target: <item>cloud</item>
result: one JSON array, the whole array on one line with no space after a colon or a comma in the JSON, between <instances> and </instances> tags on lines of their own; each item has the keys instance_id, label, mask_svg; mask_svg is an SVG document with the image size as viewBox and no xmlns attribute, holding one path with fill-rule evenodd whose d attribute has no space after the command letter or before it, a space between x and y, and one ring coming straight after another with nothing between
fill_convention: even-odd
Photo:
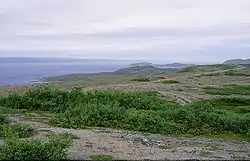
<instances>
[{"instance_id":1,"label":"cloud","mask_svg":"<svg viewBox=\"0 0 250 161\"><path fill-rule=\"evenodd\" d=\"M177 0L173 1L159 0L106 0L104 1L94 0L4 0L0 8L0 50L4 51L59 51L62 53L54 52L53 56L86 57L90 56L99 57L105 57L140 58L140 57L160 60L162 56L168 55L167 59L176 60L174 59L187 60L191 57L200 61L209 60L214 61L217 59L211 53L215 53L222 58L228 58L229 48L231 57L245 57L244 53L249 49L250 37L250 0L203 0ZM47 54L43 52L28 52L30 56L49 56L52 54ZM21 52L21 56L28 55Z\"/></svg>"}]
</instances>

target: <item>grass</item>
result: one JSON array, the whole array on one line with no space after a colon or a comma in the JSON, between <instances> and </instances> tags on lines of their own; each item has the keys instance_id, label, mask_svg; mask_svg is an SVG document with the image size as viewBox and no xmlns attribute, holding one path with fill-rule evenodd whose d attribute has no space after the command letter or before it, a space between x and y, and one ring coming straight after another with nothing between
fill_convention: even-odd
<instances>
[{"instance_id":1,"label":"grass","mask_svg":"<svg viewBox=\"0 0 250 161\"><path fill-rule=\"evenodd\" d=\"M142 82L149 82L150 80L150 79L146 77L141 77L143 78L135 78L131 79L131 81Z\"/></svg>"},{"instance_id":2,"label":"grass","mask_svg":"<svg viewBox=\"0 0 250 161\"><path fill-rule=\"evenodd\" d=\"M170 135L181 135L188 134L196 136L199 135L221 135L226 133L230 133L241 136L250 140L250 115L248 111L249 101L243 98L230 98L202 101L184 106L177 103L165 100L159 98L155 92L123 92L105 91L85 92L80 89L73 89L70 91L63 91L46 88L43 88L29 91L23 94L12 94L7 97L0 99L0 105L20 109L47 111L55 115L53 123L62 127L79 129L89 127L106 127L129 130ZM240 111L236 110L232 110L230 106L236 106ZM244 108L243 110L239 108Z\"/></svg>"},{"instance_id":3,"label":"grass","mask_svg":"<svg viewBox=\"0 0 250 161\"><path fill-rule=\"evenodd\" d=\"M109 160L113 160L113 157L110 155L92 155L89 157L93 160L103 160L108 161Z\"/></svg>"},{"instance_id":4,"label":"grass","mask_svg":"<svg viewBox=\"0 0 250 161\"><path fill-rule=\"evenodd\" d=\"M170 84L181 83L179 81L175 80L164 80L160 82L166 84Z\"/></svg>"},{"instance_id":5,"label":"grass","mask_svg":"<svg viewBox=\"0 0 250 161\"><path fill-rule=\"evenodd\" d=\"M230 86L222 88L223 87L204 87L203 89L205 93L215 95L250 95L250 85L230 85Z\"/></svg>"}]
</instances>

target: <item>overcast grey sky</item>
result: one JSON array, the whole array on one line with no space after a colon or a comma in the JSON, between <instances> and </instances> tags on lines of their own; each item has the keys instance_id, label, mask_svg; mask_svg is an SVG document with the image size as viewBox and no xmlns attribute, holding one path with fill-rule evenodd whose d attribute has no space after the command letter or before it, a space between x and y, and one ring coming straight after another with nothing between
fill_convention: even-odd
<instances>
[{"instance_id":1,"label":"overcast grey sky","mask_svg":"<svg viewBox=\"0 0 250 161\"><path fill-rule=\"evenodd\" d=\"M245 58L250 57L250 0L1 0L0 11L0 56L26 56L49 57L77 57L108 58L142 59L187 62L217 62L232 58Z\"/></svg>"}]
</instances>

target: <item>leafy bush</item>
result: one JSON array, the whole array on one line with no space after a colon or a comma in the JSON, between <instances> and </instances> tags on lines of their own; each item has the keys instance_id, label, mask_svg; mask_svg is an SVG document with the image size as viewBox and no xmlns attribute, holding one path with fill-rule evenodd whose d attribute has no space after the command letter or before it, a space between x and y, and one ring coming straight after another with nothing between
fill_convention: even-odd
<instances>
[{"instance_id":1,"label":"leafy bush","mask_svg":"<svg viewBox=\"0 0 250 161\"><path fill-rule=\"evenodd\" d=\"M126 92L104 91L84 92L80 89L73 89L70 91L62 91L42 88L27 92L23 94L14 94L0 100L2 106L25 109L46 111L47 110L56 114L54 123L61 127L74 128L85 128L89 126L110 127L146 132L168 134L191 134L195 135L216 133L227 133L229 132L245 136L250 129L248 107L250 103L249 99L241 97L237 98L229 97L197 102L186 106L158 98L156 92ZM14 99L18 102L14 103L10 101ZM19 102L18 100L23 100Z\"/></svg>"},{"instance_id":2,"label":"leafy bush","mask_svg":"<svg viewBox=\"0 0 250 161\"><path fill-rule=\"evenodd\" d=\"M72 139L68 137L57 135L58 136L54 136L48 140L43 142L44 141L34 140L8 140L6 144L0 146L0 160L57 160L66 159L67 155L67 150L70 146L72 143Z\"/></svg>"},{"instance_id":3,"label":"leafy bush","mask_svg":"<svg viewBox=\"0 0 250 161\"><path fill-rule=\"evenodd\" d=\"M2 114L0 114L0 124L7 122L6 121L6 116Z\"/></svg>"},{"instance_id":4,"label":"leafy bush","mask_svg":"<svg viewBox=\"0 0 250 161\"><path fill-rule=\"evenodd\" d=\"M205 93L209 94L218 95L231 95L235 94L242 95L250 95L250 85L231 85L231 86L223 88L213 87L205 87L202 89L206 92Z\"/></svg>"},{"instance_id":5,"label":"leafy bush","mask_svg":"<svg viewBox=\"0 0 250 161\"><path fill-rule=\"evenodd\" d=\"M151 80L149 78L145 77L143 78L137 78L131 79L131 81L142 82L149 82Z\"/></svg>"},{"instance_id":6,"label":"leafy bush","mask_svg":"<svg viewBox=\"0 0 250 161\"><path fill-rule=\"evenodd\" d=\"M89 157L94 160L102 160L106 161L113 160L113 157L110 155L93 155Z\"/></svg>"},{"instance_id":7,"label":"leafy bush","mask_svg":"<svg viewBox=\"0 0 250 161\"><path fill-rule=\"evenodd\" d=\"M180 83L179 81L175 80L162 80L164 81L160 81L165 84L169 84Z\"/></svg>"},{"instance_id":8,"label":"leafy bush","mask_svg":"<svg viewBox=\"0 0 250 161\"><path fill-rule=\"evenodd\" d=\"M204 74L199 75L201 76L218 76L222 74L220 73L206 73Z\"/></svg>"},{"instance_id":9,"label":"leafy bush","mask_svg":"<svg viewBox=\"0 0 250 161\"><path fill-rule=\"evenodd\" d=\"M250 76L250 74L245 73L241 73L233 71L227 71L223 73L225 74L223 75L232 76L248 76L246 77Z\"/></svg>"},{"instance_id":10,"label":"leafy bush","mask_svg":"<svg viewBox=\"0 0 250 161\"><path fill-rule=\"evenodd\" d=\"M3 124L1 125L0 126L0 137L3 138L24 138L29 137L33 135L34 135L35 132L34 129L31 128L27 126L23 125L16 124L16 125Z\"/></svg>"},{"instance_id":11,"label":"leafy bush","mask_svg":"<svg viewBox=\"0 0 250 161\"><path fill-rule=\"evenodd\" d=\"M8 109L3 107L0 107L0 125L7 122Z\"/></svg>"}]
</instances>

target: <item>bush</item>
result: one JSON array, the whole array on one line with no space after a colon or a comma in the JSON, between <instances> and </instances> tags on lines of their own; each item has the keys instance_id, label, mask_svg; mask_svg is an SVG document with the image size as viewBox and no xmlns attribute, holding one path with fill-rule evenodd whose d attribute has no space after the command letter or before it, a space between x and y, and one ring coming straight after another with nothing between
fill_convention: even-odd
<instances>
[{"instance_id":1,"label":"bush","mask_svg":"<svg viewBox=\"0 0 250 161\"><path fill-rule=\"evenodd\" d=\"M160 81L165 84L169 84L180 83L179 81L175 80L162 80L164 81Z\"/></svg>"},{"instance_id":2,"label":"bush","mask_svg":"<svg viewBox=\"0 0 250 161\"><path fill-rule=\"evenodd\" d=\"M7 123L7 121L8 109L3 107L0 107L0 125L6 123Z\"/></svg>"},{"instance_id":3,"label":"bush","mask_svg":"<svg viewBox=\"0 0 250 161\"><path fill-rule=\"evenodd\" d=\"M70 91L63 91L48 89L37 89L21 94L14 94L0 100L2 106L17 108L35 110L47 110L52 112L56 115L54 123L61 127L74 128L85 128L91 126L118 128L146 132L168 134L191 134L195 135L215 133L225 133L230 132L244 136L246 136L247 131L249 131L250 123L248 109L250 103L249 99L241 97L229 97L197 102L189 105L183 106L179 104L158 98L156 92L122 92L106 91L84 92L80 89L73 89ZM18 102L14 103L10 101L14 99ZM23 100L19 102L18 100Z\"/></svg>"},{"instance_id":4,"label":"bush","mask_svg":"<svg viewBox=\"0 0 250 161\"><path fill-rule=\"evenodd\" d=\"M101 160L106 161L113 160L113 157L110 155L93 155L89 157L94 160Z\"/></svg>"},{"instance_id":5,"label":"bush","mask_svg":"<svg viewBox=\"0 0 250 161\"><path fill-rule=\"evenodd\" d=\"M68 137L57 135L59 136L54 136L47 141L43 142L38 140L8 140L6 144L0 146L0 160L57 160L66 159L67 155L67 150L70 146L72 143L72 139Z\"/></svg>"},{"instance_id":6,"label":"bush","mask_svg":"<svg viewBox=\"0 0 250 161\"><path fill-rule=\"evenodd\" d=\"M147 132L158 133L171 134L175 134L180 133L181 129L178 125L172 122L170 122L161 117L160 116L159 112L155 111L147 110L138 110L132 109L127 111L125 116L126 116L123 121L123 126L125 129L132 130Z\"/></svg>"},{"instance_id":7,"label":"bush","mask_svg":"<svg viewBox=\"0 0 250 161\"><path fill-rule=\"evenodd\" d=\"M0 124L2 124L6 122L6 116L2 114L0 114Z\"/></svg>"},{"instance_id":8,"label":"bush","mask_svg":"<svg viewBox=\"0 0 250 161\"><path fill-rule=\"evenodd\" d=\"M17 125L19 124L13 125L3 124L1 125L0 126L0 137L3 138L24 138L29 137L35 134L35 133L34 129L31 128L27 126L23 125Z\"/></svg>"},{"instance_id":9,"label":"bush","mask_svg":"<svg viewBox=\"0 0 250 161\"><path fill-rule=\"evenodd\" d=\"M131 79L131 81L142 82L149 82L150 80L150 79L146 77L144 78L137 78Z\"/></svg>"},{"instance_id":10,"label":"bush","mask_svg":"<svg viewBox=\"0 0 250 161\"><path fill-rule=\"evenodd\" d=\"M250 85L231 85L231 86L223 88L213 87L205 87L203 88L204 92L208 94L219 95L231 95L235 94L240 95L250 95Z\"/></svg>"},{"instance_id":11,"label":"bush","mask_svg":"<svg viewBox=\"0 0 250 161\"><path fill-rule=\"evenodd\" d=\"M250 76L250 74L245 73L241 73L233 71L227 71L223 73L225 74L223 75L232 76L246 76L246 77Z\"/></svg>"}]
</instances>

